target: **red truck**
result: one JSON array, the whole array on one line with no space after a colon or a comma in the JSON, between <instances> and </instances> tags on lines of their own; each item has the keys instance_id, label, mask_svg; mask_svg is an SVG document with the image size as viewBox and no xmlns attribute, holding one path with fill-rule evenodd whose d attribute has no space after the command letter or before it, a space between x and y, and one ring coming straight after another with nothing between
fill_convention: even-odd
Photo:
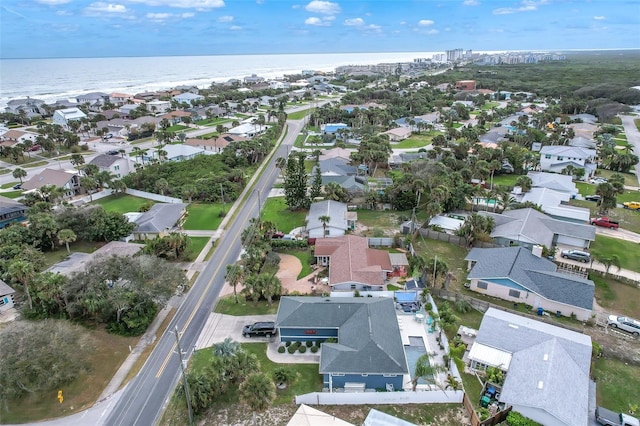
<instances>
[{"instance_id":1,"label":"red truck","mask_svg":"<svg viewBox=\"0 0 640 426\"><path fill-rule=\"evenodd\" d=\"M619 222L615 221L611 221L608 217L600 217L596 218L591 218L590 221L592 225L602 226L603 227L607 227L611 229L615 229L619 228Z\"/></svg>"}]
</instances>

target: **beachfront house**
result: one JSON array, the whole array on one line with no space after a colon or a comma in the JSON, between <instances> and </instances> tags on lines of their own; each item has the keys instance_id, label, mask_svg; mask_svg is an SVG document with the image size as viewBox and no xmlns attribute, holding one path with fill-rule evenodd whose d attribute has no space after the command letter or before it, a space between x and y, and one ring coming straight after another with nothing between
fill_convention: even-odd
<instances>
[{"instance_id":1,"label":"beachfront house","mask_svg":"<svg viewBox=\"0 0 640 426\"><path fill-rule=\"evenodd\" d=\"M319 372L323 377L324 388L332 391L337 388L345 388L351 391L365 391L369 389L403 389L405 375L409 374L407 361L396 315L395 305L392 298L357 298L299 297L283 296L280 301L276 318L276 324L280 341L323 341L320 355ZM326 342L327 339L335 339L335 343Z\"/></svg>"},{"instance_id":2,"label":"beachfront house","mask_svg":"<svg viewBox=\"0 0 640 426\"><path fill-rule=\"evenodd\" d=\"M205 98L201 95L188 92L186 92L172 97L173 100L181 104L184 103L188 104L192 106Z\"/></svg>"},{"instance_id":3,"label":"beachfront house","mask_svg":"<svg viewBox=\"0 0 640 426\"><path fill-rule=\"evenodd\" d=\"M146 102L146 104L148 111L155 115L161 115L167 112L171 107L171 103L168 101L156 100L158 99Z\"/></svg>"}]
</instances>

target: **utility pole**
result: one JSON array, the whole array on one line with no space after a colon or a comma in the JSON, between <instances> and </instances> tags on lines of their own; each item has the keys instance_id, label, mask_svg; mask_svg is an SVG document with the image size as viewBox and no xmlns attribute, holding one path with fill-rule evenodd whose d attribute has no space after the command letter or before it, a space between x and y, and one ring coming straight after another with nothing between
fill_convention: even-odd
<instances>
[{"instance_id":1,"label":"utility pole","mask_svg":"<svg viewBox=\"0 0 640 426\"><path fill-rule=\"evenodd\" d=\"M223 186L221 182L220 184L221 198L223 205L223 213L225 213L225 201L224 197Z\"/></svg>"},{"instance_id":2,"label":"utility pole","mask_svg":"<svg viewBox=\"0 0 640 426\"><path fill-rule=\"evenodd\" d=\"M435 289L436 280L436 276L437 260L437 253L434 258L434 265L433 282L433 288Z\"/></svg>"},{"instance_id":3,"label":"utility pole","mask_svg":"<svg viewBox=\"0 0 640 426\"><path fill-rule=\"evenodd\" d=\"M180 335L177 326L175 326L175 332L177 348L182 375L183 383L187 405L189 417L189 424L192 425L194 424L193 412L191 404L189 387L185 370L185 360L183 360L183 353L181 349L180 340Z\"/></svg>"}]
</instances>

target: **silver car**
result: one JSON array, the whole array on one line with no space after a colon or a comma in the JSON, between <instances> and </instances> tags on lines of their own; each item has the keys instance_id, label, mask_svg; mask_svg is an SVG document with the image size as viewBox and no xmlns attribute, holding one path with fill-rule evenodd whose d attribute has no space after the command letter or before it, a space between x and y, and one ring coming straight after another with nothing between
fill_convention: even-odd
<instances>
[{"instance_id":1,"label":"silver car","mask_svg":"<svg viewBox=\"0 0 640 426\"><path fill-rule=\"evenodd\" d=\"M584 263L590 262L591 260L590 254L586 252L575 250L563 250L561 253L561 257L566 259L570 259L580 261Z\"/></svg>"},{"instance_id":2,"label":"silver car","mask_svg":"<svg viewBox=\"0 0 640 426\"><path fill-rule=\"evenodd\" d=\"M640 321L639 321L626 317L611 315L608 318L607 324L612 327L620 329L631 333L635 336L640 336Z\"/></svg>"}]
</instances>

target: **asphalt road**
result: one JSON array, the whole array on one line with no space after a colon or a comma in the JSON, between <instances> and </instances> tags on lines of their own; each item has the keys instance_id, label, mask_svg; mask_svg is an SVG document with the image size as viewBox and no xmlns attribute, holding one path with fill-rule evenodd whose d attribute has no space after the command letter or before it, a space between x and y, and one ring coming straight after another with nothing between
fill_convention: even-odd
<instances>
[{"instance_id":1,"label":"asphalt road","mask_svg":"<svg viewBox=\"0 0 640 426\"><path fill-rule=\"evenodd\" d=\"M241 251L240 235L251 219L258 215L258 202L264 203L266 196L280 172L275 166L275 159L286 155L302 128L302 120L288 122L288 132L274 156L265 166L264 171L255 184L254 189L244 205L240 205L237 215L218 242L218 246L212 258L206 265L180 307L167 330L159 340L156 347L139 373L126 387L122 396L114 407L106 421L106 425L153 425L158 422L172 394L179 379L180 367L173 330L177 327L181 334L181 345L186 360L190 357L197 340L224 284L226 265L236 261Z\"/></svg>"},{"instance_id":2,"label":"asphalt road","mask_svg":"<svg viewBox=\"0 0 640 426\"><path fill-rule=\"evenodd\" d=\"M640 132L637 128L634 122L635 116L626 115L622 115L621 118L628 144L629 142L634 148L634 154L640 156ZM635 165L635 172L639 182L640 182L640 162Z\"/></svg>"}]
</instances>

